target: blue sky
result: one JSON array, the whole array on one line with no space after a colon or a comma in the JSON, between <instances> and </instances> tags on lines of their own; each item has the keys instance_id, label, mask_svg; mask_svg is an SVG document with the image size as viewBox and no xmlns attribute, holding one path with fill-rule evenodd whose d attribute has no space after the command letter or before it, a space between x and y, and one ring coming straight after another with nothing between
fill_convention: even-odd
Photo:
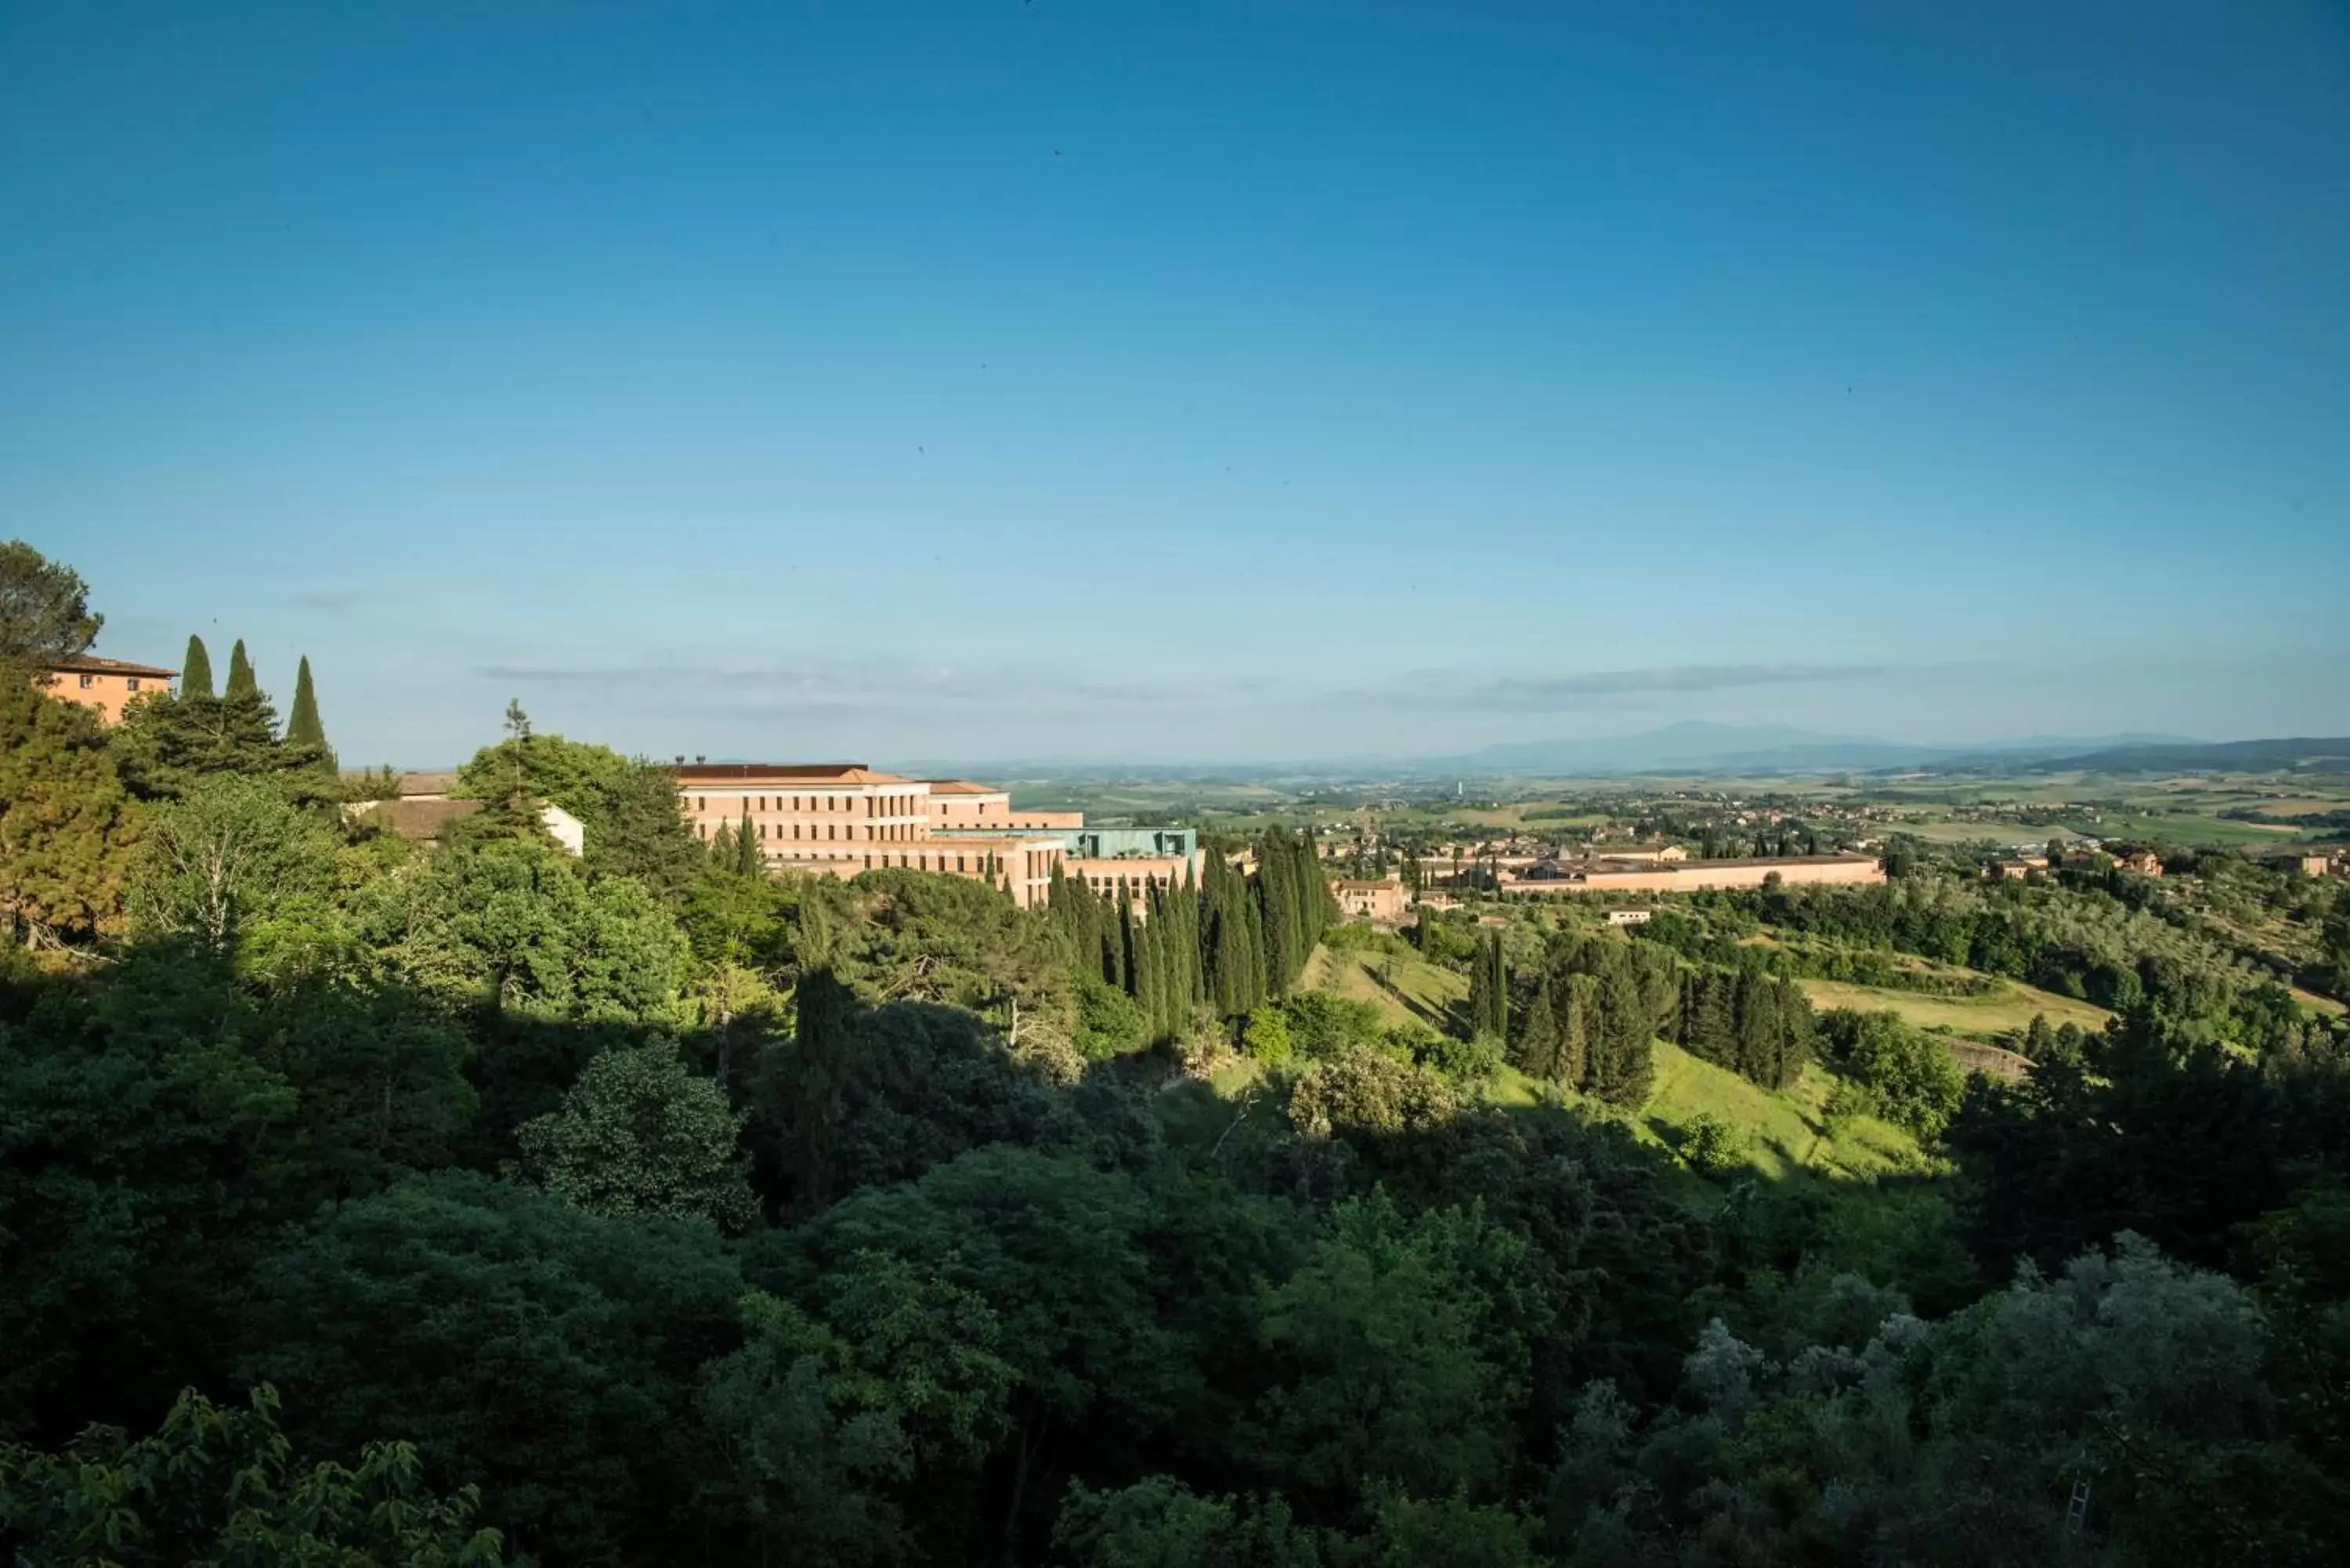
<instances>
[{"instance_id":1,"label":"blue sky","mask_svg":"<svg viewBox=\"0 0 2350 1568\"><path fill-rule=\"evenodd\" d=\"M491 737L511 694L545 727L660 755L1231 760L1432 752L1711 719L1939 740L2143 728L2219 737L2350 731L2350 15L2324 2L1595 5L1174 0L126 6L0 3L0 528L78 566L109 619L100 652L174 663L188 630L247 640L281 696L305 651L347 761L445 762Z\"/></svg>"}]
</instances>

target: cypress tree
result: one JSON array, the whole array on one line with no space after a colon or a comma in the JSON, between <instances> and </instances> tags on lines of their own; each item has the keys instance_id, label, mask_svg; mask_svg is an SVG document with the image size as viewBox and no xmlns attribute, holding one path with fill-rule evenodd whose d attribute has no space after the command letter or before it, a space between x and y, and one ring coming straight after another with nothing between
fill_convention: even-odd
<instances>
[{"instance_id":1,"label":"cypress tree","mask_svg":"<svg viewBox=\"0 0 2350 1568\"><path fill-rule=\"evenodd\" d=\"M209 700L214 697L214 680L207 650L199 634L191 634L184 655L179 694L183 697L192 697Z\"/></svg>"},{"instance_id":2,"label":"cypress tree","mask_svg":"<svg viewBox=\"0 0 2350 1568\"><path fill-rule=\"evenodd\" d=\"M1617 1106L1636 1106L1647 1100L1653 1080L1653 1049L1648 1016L1636 981L1626 967L1613 964L1598 981L1586 1079L1589 1093Z\"/></svg>"},{"instance_id":3,"label":"cypress tree","mask_svg":"<svg viewBox=\"0 0 2350 1568\"><path fill-rule=\"evenodd\" d=\"M1139 997L1137 955L1137 941L1131 901L1126 878L1120 877L1116 883L1117 915L1116 938L1118 971L1116 982L1131 996Z\"/></svg>"},{"instance_id":4,"label":"cypress tree","mask_svg":"<svg viewBox=\"0 0 2350 1568\"><path fill-rule=\"evenodd\" d=\"M1470 1032L1472 1037L1489 1033L1492 1005L1489 994L1490 976L1483 942L1482 939L1471 966L1468 1004Z\"/></svg>"},{"instance_id":5,"label":"cypress tree","mask_svg":"<svg viewBox=\"0 0 2350 1568\"><path fill-rule=\"evenodd\" d=\"M257 682L244 643L241 639L234 644L226 682L223 694L224 700L232 702L259 698Z\"/></svg>"},{"instance_id":6,"label":"cypress tree","mask_svg":"<svg viewBox=\"0 0 2350 1568\"><path fill-rule=\"evenodd\" d=\"M323 756L331 754L318 712L310 665L306 655L299 659L296 684L293 705L286 727L286 740L289 743L316 749Z\"/></svg>"},{"instance_id":7,"label":"cypress tree","mask_svg":"<svg viewBox=\"0 0 2350 1568\"><path fill-rule=\"evenodd\" d=\"M1146 884L1146 915L1140 928L1141 990L1146 1015L1149 1020L1154 1038L1162 1038L1171 1033L1167 934L1164 909L1155 888Z\"/></svg>"},{"instance_id":8,"label":"cypress tree","mask_svg":"<svg viewBox=\"0 0 2350 1568\"><path fill-rule=\"evenodd\" d=\"M1489 992L1491 999L1491 1032L1497 1040L1506 1040L1508 1032L1508 976L1500 930L1491 932Z\"/></svg>"},{"instance_id":9,"label":"cypress tree","mask_svg":"<svg viewBox=\"0 0 2350 1568\"><path fill-rule=\"evenodd\" d=\"M1269 994L1266 947L1260 905L1256 899L1243 895L1237 899L1245 954L1242 967L1242 992L1240 1012L1245 1013L1253 1011Z\"/></svg>"},{"instance_id":10,"label":"cypress tree","mask_svg":"<svg viewBox=\"0 0 2350 1568\"><path fill-rule=\"evenodd\" d=\"M1522 1026L1515 1059L1523 1071L1538 1079L1560 1081L1561 1040L1556 1000L1549 971L1541 974Z\"/></svg>"},{"instance_id":11,"label":"cypress tree","mask_svg":"<svg viewBox=\"0 0 2350 1568\"><path fill-rule=\"evenodd\" d=\"M1235 1018L1249 1011L1246 971L1251 961L1242 905L1243 896L1235 875L1219 854L1212 857L1206 872L1207 905L1204 913L1209 928L1203 940L1210 957L1210 1000L1220 1017Z\"/></svg>"},{"instance_id":12,"label":"cypress tree","mask_svg":"<svg viewBox=\"0 0 2350 1568\"><path fill-rule=\"evenodd\" d=\"M1596 1007L1597 980L1592 975L1576 973L1566 976L1564 996L1558 998L1559 1022L1555 1080L1569 1087L1587 1089L1590 1082L1593 1019Z\"/></svg>"},{"instance_id":13,"label":"cypress tree","mask_svg":"<svg viewBox=\"0 0 2350 1568\"><path fill-rule=\"evenodd\" d=\"M763 872L764 861L754 826L746 810L736 835L734 869L743 876L757 877Z\"/></svg>"},{"instance_id":14,"label":"cypress tree","mask_svg":"<svg viewBox=\"0 0 2350 1568\"><path fill-rule=\"evenodd\" d=\"M803 894L796 914L795 956L801 968L805 970L826 961L830 951L831 939L829 920L822 899L811 891Z\"/></svg>"},{"instance_id":15,"label":"cypress tree","mask_svg":"<svg viewBox=\"0 0 2350 1568\"><path fill-rule=\"evenodd\" d=\"M1187 867L1184 879L1182 902L1183 946L1187 973L1186 996L1186 1014L1211 1000L1206 981L1206 956L1203 942L1202 918L1202 901L1198 883Z\"/></svg>"}]
</instances>

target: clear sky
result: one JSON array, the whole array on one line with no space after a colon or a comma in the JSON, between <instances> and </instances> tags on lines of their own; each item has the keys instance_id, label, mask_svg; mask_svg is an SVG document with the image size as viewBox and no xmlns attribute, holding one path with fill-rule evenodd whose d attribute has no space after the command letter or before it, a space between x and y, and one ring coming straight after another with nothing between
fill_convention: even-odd
<instances>
[{"instance_id":1,"label":"clear sky","mask_svg":"<svg viewBox=\"0 0 2350 1568\"><path fill-rule=\"evenodd\" d=\"M1551 4L1551 0L906 0L111 5L0 0L0 523L89 578L111 656L175 663L187 632L247 639L281 701L306 651L346 761L447 762L492 736L511 694L546 728L661 755L1232 760L1438 752L1706 718L1930 740L2153 729L2218 738L2350 730L2350 10L2331 0Z\"/></svg>"}]
</instances>

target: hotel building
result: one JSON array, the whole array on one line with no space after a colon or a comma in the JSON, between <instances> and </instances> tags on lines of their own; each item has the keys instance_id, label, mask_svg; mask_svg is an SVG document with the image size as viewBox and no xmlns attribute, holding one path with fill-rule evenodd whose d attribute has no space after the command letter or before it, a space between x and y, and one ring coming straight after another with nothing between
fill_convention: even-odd
<instances>
[{"instance_id":1,"label":"hotel building","mask_svg":"<svg viewBox=\"0 0 2350 1568\"><path fill-rule=\"evenodd\" d=\"M867 870L895 867L993 881L1024 909L1042 906L1055 871L1107 889L1120 877L1138 889L1147 878L1171 885L1187 867L1196 872L1197 838L1188 830L1087 830L1081 812L1014 811L1008 791L962 780L910 778L857 764L680 763L675 768L685 820L705 843L723 827L753 832L764 863L770 867L848 878Z\"/></svg>"}]
</instances>

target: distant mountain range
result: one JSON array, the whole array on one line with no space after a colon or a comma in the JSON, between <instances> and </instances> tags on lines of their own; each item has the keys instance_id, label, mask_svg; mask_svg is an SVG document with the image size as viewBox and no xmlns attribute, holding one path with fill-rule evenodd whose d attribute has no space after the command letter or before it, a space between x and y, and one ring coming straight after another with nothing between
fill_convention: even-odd
<instances>
[{"instance_id":1,"label":"distant mountain range","mask_svg":"<svg viewBox=\"0 0 2350 1568\"><path fill-rule=\"evenodd\" d=\"M2203 744L2188 737L2133 732L2089 737L2034 736L1966 746L1894 742L1873 737L1826 733L1783 726L1740 726L1692 722L1626 736L1492 745L1460 757L1425 759L1406 765L1416 771L1572 775L1655 773L1769 773L1877 771L1980 763L1995 760L2008 768L2090 753L2118 755L2147 750L2193 751Z\"/></svg>"},{"instance_id":2,"label":"distant mountain range","mask_svg":"<svg viewBox=\"0 0 2350 1568\"><path fill-rule=\"evenodd\" d=\"M2198 771L2255 773L2316 773L2350 774L2350 737L2268 739L2211 743L2184 742L2138 741L2063 755L2033 759L2022 765L2023 772L2169 773ZM1947 765L1955 772L1969 764L1963 761Z\"/></svg>"},{"instance_id":3,"label":"distant mountain range","mask_svg":"<svg viewBox=\"0 0 2350 1568\"><path fill-rule=\"evenodd\" d=\"M1929 772L1939 774L1997 773L2350 772L2350 738L2299 738L2214 742L2160 733L2129 732L2093 736L2035 735L1967 745L1910 743L1780 726L1742 726L1689 722L1629 735L1496 744L1460 755L1411 758L1356 757L1321 762L1245 764L1086 764L1036 761L897 765L917 774L962 774L988 778L1109 778L1208 781L1435 778L1511 775L1558 778L1638 775Z\"/></svg>"}]
</instances>

